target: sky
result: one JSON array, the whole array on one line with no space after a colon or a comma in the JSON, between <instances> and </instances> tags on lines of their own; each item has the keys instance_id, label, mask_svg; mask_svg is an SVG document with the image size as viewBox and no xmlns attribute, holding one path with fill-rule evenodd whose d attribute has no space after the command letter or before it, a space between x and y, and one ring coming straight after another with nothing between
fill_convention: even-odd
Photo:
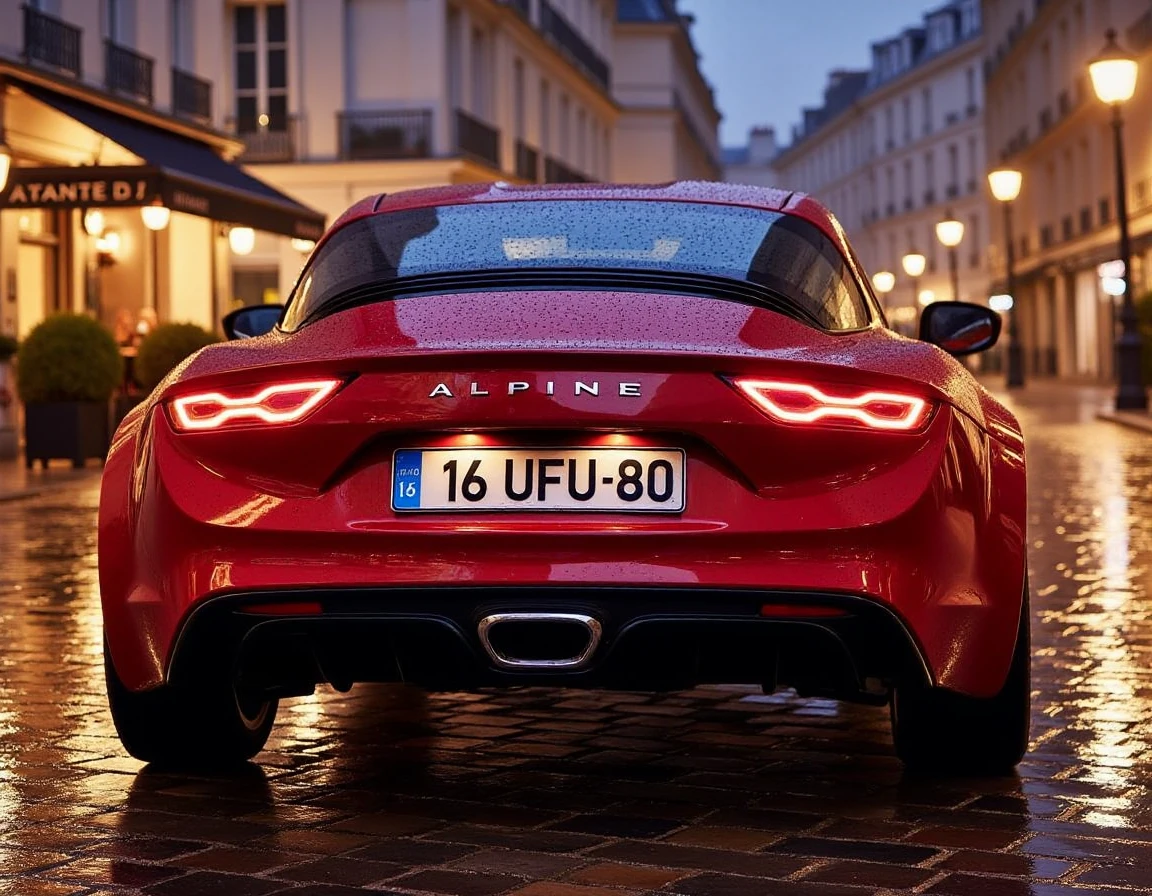
<instances>
[{"instance_id":1,"label":"sky","mask_svg":"<svg viewBox=\"0 0 1152 896\"><path fill-rule=\"evenodd\" d=\"M828 71L837 68L869 68L872 42L895 35L907 27L922 24L923 12L943 5L943 0L700 0L679 0L679 9L696 17L692 32L705 78L712 84L723 119L721 126L721 141L724 146L744 146L749 129L756 125L774 125L780 143L789 143L792 125L799 121L801 107L820 105Z\"/></svg>"}]
</instances>

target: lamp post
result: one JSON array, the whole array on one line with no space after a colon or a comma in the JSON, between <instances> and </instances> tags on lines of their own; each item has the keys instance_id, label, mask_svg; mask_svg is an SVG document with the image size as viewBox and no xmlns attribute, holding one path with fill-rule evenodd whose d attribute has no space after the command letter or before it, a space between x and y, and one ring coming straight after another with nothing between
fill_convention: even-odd
<instances>
[{"instance_id":1,"label":"lamp post","mask_svg":"<svg viewBox=\"0 0 1152 896\"><path fill-rule=\"evenodd\" d=\"M1009 329L1008 362L1006 384L1010 389L1024 386L1023 354L1017 319L1019 305L1015 290L1014 255L1014 242L1012 230L1012 203L1019 195L1022 184L1022 172L1012 169L997 169L988 173L988 182L994 198L1002 204L1004 210L1006 283L1006 294L1012 299L1013 305L1008 319Z\"/></svg>"},{"instance_id":2,"label":"lamp post","mask_svg":"<svg viewBox=\"0 0 1152 896\"><path fill-rule=\"evenodd\" d=\"M1135 91L1138 69L1136 61L1117 44L1115 29L1109 29L1106 34L1107 42L1102 52L1088 67L1094 91L1099 99L1112 107L1112 122L1116 175L1116 204L1120 238L1119 253L1123 268L1124 290L1120 317L1121 333L1117 342L1118 382L1115 405L1118 410L1147 410L1148 402L1143 376L1143 344L1132 294L1131 251L1127 205L1126 181L1123 142L1122 104L1131 99Z\"/></svg>"},{"instance_id":3,"label":"lamp post","mask_svg":"<svg viewBox=\"0 0 1152 896\"><path fill-rule=\"evenodd\" d=\"M872 278L872 282L876 291L881 297L882 306L887 310L887 295L894 288L896 277L891 271L883 270L875 273Z\"/></svg>"},{"instance_id":4,"label":"lamp post","mask_svg":"<svg viewBox=\"0 0 1152 896\"><path fill-rule=\"evenodd\" d=\"M959 272L957 248L963 239L965 228L964 224L953 217L949 211L945 219L936 224L935 232L940 243L948 249L950 277L953 301L960 301L959 286Z\"/></svg>"},{"instance_id":5,"label":"lamp post","mask_svg":"<svg viewBox=\"0 0 1152 896\"><path fill-rule=\"evenodd\" d=\"M912 279L913 304L914 308L918 306L920 297L919 280L926 268L926 259L924 255L916 252L911 252L903 256L901 261L904 272Z\"/></svg>"}]
</instances>

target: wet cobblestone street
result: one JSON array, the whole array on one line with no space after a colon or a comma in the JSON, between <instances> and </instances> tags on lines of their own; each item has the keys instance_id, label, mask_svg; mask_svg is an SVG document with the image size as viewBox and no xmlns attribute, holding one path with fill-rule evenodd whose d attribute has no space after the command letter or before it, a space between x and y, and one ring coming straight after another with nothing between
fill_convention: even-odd
<instances>
[{"instance_id":1,"label":"wet cobblestone street","mask_svg":"<svg viewBox=\"0 0 1152 896\"><path fill-rule=\"evenodd\" d=\"M344 896L369 892L474 896L618 896L656 892L691 896L904 893L1061 896L1152 891L1152 435L1095 420L1103 392L1048 388L1013 399L1029 439L1034 706L1031 750L1015 779L916 780L904 777L892 750L887 711L746 689L707 688L667 696L549 691L429 695L398 687L367 687L284 701L267 751L243 774L213 778L163 774L146 769L122 752L105 706L96 571L95 478L0 506L0 894L148 893L158 896Z\"/></svg>"}]
</instances>

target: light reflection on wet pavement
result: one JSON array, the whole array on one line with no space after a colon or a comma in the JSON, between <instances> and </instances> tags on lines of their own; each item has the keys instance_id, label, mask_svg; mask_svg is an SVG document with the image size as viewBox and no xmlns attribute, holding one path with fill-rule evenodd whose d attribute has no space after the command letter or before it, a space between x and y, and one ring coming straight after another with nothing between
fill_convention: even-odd
<instances>
[{"instance_id":1,"label":"light reflection on wet pavement","mask_svg":"<svg viewBox=\"0 0 1152 896\"><path fill-rule=\"evenodd\" d=\"M261 765L224 779L150 773L121 752L104 705L95 563L95 481L0 506L0 894L120 893L330 896L369 892L586 896L658 892L690 894L845 894L909 892L1001 896L1152 892L1152 595L1152 435L1094 420L1100 391L1047 388L1014 400L1029 438L1035 695L1032 748L1016 779L925 782L902 778L883 710L718 687L665 696L542 691L428 696L402 688L368 687L285 702Z\"/></svg>"}]
</instances>

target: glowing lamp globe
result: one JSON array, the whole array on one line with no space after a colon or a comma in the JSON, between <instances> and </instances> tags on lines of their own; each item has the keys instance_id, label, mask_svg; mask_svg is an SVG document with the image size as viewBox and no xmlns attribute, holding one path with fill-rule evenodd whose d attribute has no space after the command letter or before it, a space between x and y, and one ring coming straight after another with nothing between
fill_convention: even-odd
<instances>
[{"instance_id":1,"label":"glowing lamp globe","mask_svg":"<svg viewBox=\"0 0 1152 896\"><path fill-rule=\"evenodd\" d=\"M988 180L991 191L995 199L1001 202L1010 202L1015 200L1019 195L1022 183L1022 172L1012 169L998 169L988 173Z\"/></svg>"},{"instance_id":2,"label":"glowing lamp globe","mask_svg":"<svg viewBox=\"0 0 1152 896\"><path fill-rule=\"evenodd\" d=\"M905 272L909 277L915 278L923 275L926 268L926 259L924 255L919 253L908 253L902 259L902 265Z\"/></svg>"},{"instance_id":3,"label":"glowing lamp globe","mask_svg":"<svg viewBox=\"0 0 1152 896\"><path fill-rule=\"evenodd\" d=\"M1137 80L1138 68L1137 61L1117 44L1115 30L1110 29L1107 33L1107 42L1101 53L1088 66L1094 92L1102 102L1112 105L1123 103L1129 100L1134 94Z\"/></svg>"}]
</instances>

